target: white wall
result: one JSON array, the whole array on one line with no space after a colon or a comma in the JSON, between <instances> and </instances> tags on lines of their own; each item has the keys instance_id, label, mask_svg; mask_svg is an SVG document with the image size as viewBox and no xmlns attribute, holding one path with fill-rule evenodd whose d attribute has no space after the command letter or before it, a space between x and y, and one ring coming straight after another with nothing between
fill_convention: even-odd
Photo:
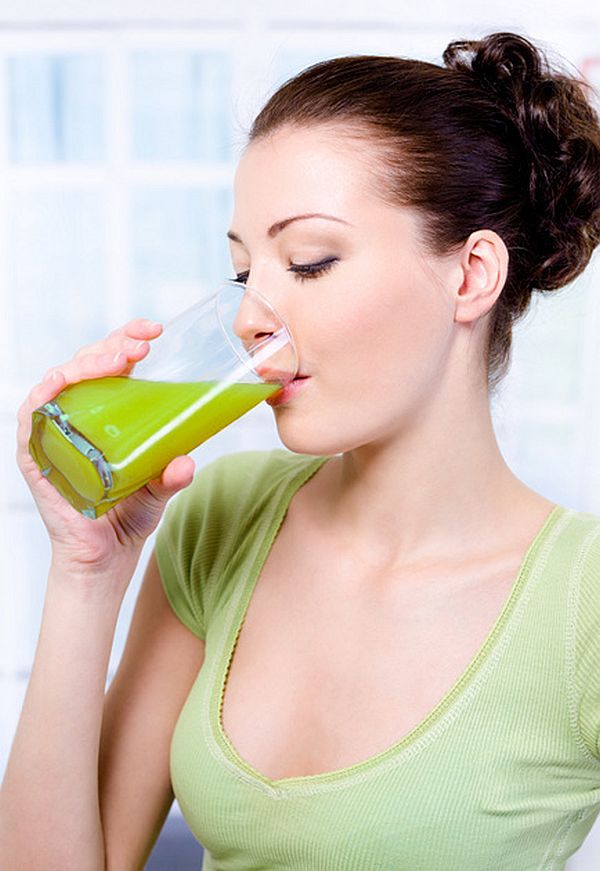
<instances>
[{"instance_id":1,"label":"white wall","mask_svg":"<svg viewBox=\"0 0 600 871\"><path fill-rule=\"evenodd\" d=\"M358 52L402 54L438 61L449 40L512 28L554 47L600 85L600 13L591 2L484 4L470 0L452 3L367 2L224 2L171 0L168 4L117 0L78 2L37 0L23 4L5 2L0 10L0 386L0 707L0 770L4 767L32 660L43 600L48 553L43 527L14 465L14 413L30 386L51 365L70 355L81 342L98 336L136 314L166 319L231 271L223 241L231 207L231 183L237 151L253 115L277 83L319 57ZM520 477L551 500L600 514L600 422L597 387L600 370L597 260L571 288L535 305L515 334L513 367L493 411L498 437L508 462ZM269 408L263 405L200 448L195 454L199 466L221 452L280 445ZM590 871L600 865L600 827L598 823L569 868ZM118 663L144 560L126 597L111 660L110 675ZM142 98L149 81L158 102L154 116ZM161 134L157 111L172 111L170 127ZM98 100L84 125L73 126L93 97ZM206 54L222 58L224 66L201 67ZM183 131L199 100L202 110L185 137ZM52 112L47 108L58 93L62 102ZM99 133L86 138L95 123Z\"/></svg>"}]
</instances>

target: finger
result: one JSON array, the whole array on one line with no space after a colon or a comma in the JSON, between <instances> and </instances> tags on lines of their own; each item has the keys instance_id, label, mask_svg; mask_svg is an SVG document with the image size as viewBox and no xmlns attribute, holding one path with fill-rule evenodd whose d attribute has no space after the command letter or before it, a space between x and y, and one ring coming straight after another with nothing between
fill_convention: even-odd
<instances>
[{"instance_id":1,"label":"finger","mask_svg":"<svg viewBox=\"0 0 600 871\"><path fill-rule=\"evenodd\" d=\"M94 378L121 374L128 363L127 358L123 353L112 354L88 355L77 361L73 360L60 367L48 371L43 381L32 389L17 413L18 426L17 431L17 441L25 451L31 432L31 415L35 410L53 399L66 387L70 384Z\"/></svg>"},{"instance_id":2,"label":"finger","mask_svg":"<svg viewBox=\"0 0 600 871\"><path fill-rule=\"evenodd\" d=\"M34 387L17 412L18 429L17 438L20 443L27 442L31 433L31 415L33 411L51 400L66 386L80 381L101 377L129 374L136 363L148 353L150 347L148 341L123 338L121 341L126 351L119 350L114 353L105 351L98 354L90 353L68 362L60 367L48 370L42 382Z\"/></svg>"},{"instance_id":3,"label":"finger","mask_svg":"<svg viewBox=\"0 0 600 871\"><path fill-rule=\"evenodd\" d=\"M56 396L65 385L65 378L63 372L59 369L54 369L49 372L41 383L37 384L29 393L26 398L17 411L17 420L21 423L26 422L32 411L36 408L48 402Z\"/></svg>"},{"instance_id":4,"label":"finger","mask_svg":"<svg viewBox=\"0 0 600 871\"><path fill-rule=\"evenodd\" d=\"M65 379L66 384L73 384L83 380L119 374L126 363L126 356L121 352L109 352L105 351L101 353L90 353L71 360L61 365L60 369Z\"/></svg>"},{"instance_id":5,"label":"finger","mask_svg":"<svg viewBox=\"0 0 600 871\"><path fill-rule=\"evenodd\" d=\"M106 338L117 345L122 340L128 338L136 340L150 340L157 337L162 331L163 327L159 322L155 322L148 319L139 318L130 321L123 325L111 331Z\"/></svg>"},{"instance_id":6,"label":"finger","mask_svg":"<svg viewBox=\"0 0 600 871\"><path fill-rule=\"evenodd\" d=\"M32 418L33 411L52 400L65 387L65 380L63 372L57 369L52 371L46 379L31 390L26 399L19 408L17 412L17 434L18 450L21 455L28 453L28 442L31 434Z\"/></svg>"},{"instance_id":7,"label":"finger","mask_svg":"<svg viewBox=\"0 0 600 871\"><path fill-rule=\"evenodd\" d=\"M150 351L150 341L161 333L163 328L159 323L139 319L125 326L126 333L116 337L116 350L124 353L128 359L120 374L129 375L133 370L136 363L141 361Z\"/></svg>"},{"instance_id":8,"label":"finger","mask_svg":"<svg viewBox=\"0 0 600 871\"><path fill-rule=\"evenodd\" d=\"M123 349L106 351L106 344L102 353L91 353L75 358L63 365L61 369L68 384L73 384L83 380L129 374L135 364L141 360L149 351L149 343L142 340L122 340Z\"/></svg>"},{"instance_id":9,"label":"finger","mask_svg":"<svg viewBox=\"0 0 600 871\"><path fill-rule=\"evenodd\" d=\"M160 322L157 322L146 319L139 318L130 321L122 328L125 336L137 339L148 339L155 338L162 332L163 326Z\"/></svg>"},{"instance_id":10,"label":"finger","mask_svg":"<svg viewBox=\"0 0 600 871\"><path fill-rule=\"evenodd\" d=\"M160 478L157 480L150 482L149 486L154 489L154 493L163 494L168 498L179 490L184 488L192 482L195 471L195 463L191 456L186 455L174 458L165 468Z\"/></svg>"},{"instance_id":11,"label":"finger","mask_svg":"<svg viewBox=\"0 0 600 871\"><path fill-rule=\"evenodd\" d=\"M145 506L154 508L157 514L156 521L160 515L167 501L177 492L190 484L193 479L195 470L195 463L191 457L185 455L174 458L165 468L159 478L151 480L135 494Z\"/></svg>"},{"instance_id":12,"label":"finger","mask_svg":"<svg viewBox=\"0 0 600 871\"><path fill-rule=\"evenodd\" d=\"M94 366L93 359L98 359L99 365L104 369L109 362L112 371L113 364L123 363L118 368L118 374L128 374L133 368L135 364L145 357L150 349L149 341L121 337L118 341L116 339L110 343L106 341L98 346L97 351L84 354L82 349L66 366L69 376L77 372L76 366L82 364L84 372L88 378ZM116 356L120 354L126 358L122 361ZM70 382L79 379L75 377L69 377Z\"/></svg>"},{"instance_id":13,"label":"finger","mask_svg":"<svg viewBox=\"0 0 600 871\"><path fill-rule=\"evenodd\" d=\"M132 349L140 340L147 341L157 337L162 331L162 324L144 319L136 319L114 330L97 342L81 347L74 355L74 359L78 359L89 354L100 353L121 350L126 351Z\"/></svg>"},{"instance_id":14,"label":"finger","mask_svg":"<svg viewBox=\"0 0 600 871\"><path fill-rule=\"evenodd\" d=\"M114 525L118 527L122 535L140 539L144 539L154 531L160 520L169 499L179 490L191 483L194 476L194 462L190 456L179 456L169 463L159 478L148 483L112 509L107 516Z\"/></svg>"}]
</instances>

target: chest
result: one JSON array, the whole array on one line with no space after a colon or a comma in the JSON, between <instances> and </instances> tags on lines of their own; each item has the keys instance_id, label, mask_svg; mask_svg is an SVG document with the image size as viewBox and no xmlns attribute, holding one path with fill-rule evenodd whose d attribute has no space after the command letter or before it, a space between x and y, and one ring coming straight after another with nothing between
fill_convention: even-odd
<instances>
[{"instance_id":1,"label":"chest","mask_svg":"<svg viewBox=\"0 0 600 871\"><path fill-rule=\"evenodd\" d=\"M484 564L409 576L371 575L309 544L284 525L270 552L256 584L230 662L222 705L222 728L240 756L256 770L272 779L315 774L346 767L370 758L397 743L425 719L465 671L491 631L514 585L523 554L519 551Z\"/></svg>"}]
</instances>

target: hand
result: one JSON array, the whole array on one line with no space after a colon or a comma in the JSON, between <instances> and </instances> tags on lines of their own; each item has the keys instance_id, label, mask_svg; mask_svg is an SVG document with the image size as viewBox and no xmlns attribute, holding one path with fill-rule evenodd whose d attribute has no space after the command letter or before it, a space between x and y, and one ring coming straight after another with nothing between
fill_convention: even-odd
<instances>
[{"instance_id":1,"label":"hand","mask_svg":"<svg viewBox=\"0 0 600 871\"><path fill-rule=\"evenodd\" d=\"M145 540L156 528L169 498L193 481L194 463L190 456L180 456L170 462L159 477L128 497L97 519L86 518L71 506L46 479L31 456L28 447L34 410L52 399L68 385L88 379L129 374L137 362L146 356L150 348L149 341L160 334L162 326L143 319L136 319L115 330L103 339L80 349L71 360L49 371L42 382L34 387L20 407L18 413L17 446L17 463L33 496L52 543L54 560L85 574L103 573L121 563L128 564L137 559Z\"/></svg>"}]
</instances>

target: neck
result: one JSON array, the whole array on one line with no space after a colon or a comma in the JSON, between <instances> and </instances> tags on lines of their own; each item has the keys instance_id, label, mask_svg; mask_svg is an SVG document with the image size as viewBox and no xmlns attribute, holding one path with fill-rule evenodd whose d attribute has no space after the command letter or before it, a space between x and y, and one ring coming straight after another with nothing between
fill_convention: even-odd
<instances>
[{"instance_id":1,"label":"neck","mask_svg":"<svg viewBox=\"0 0 600 871\"><path fill-rule=\"evenodd\" d=\"M413 415L410 424L382 439L335 456L326 465L318 519L321 529L348 548L350 553L368 566L383 568L432 563L438 558L445 560L464 559L466 546L475 559L479 550L484 557L494 546L502 550L513 527L517 529L527 511L544 500L516 477L506 464L497 443L486 393L476 407L471 396L468 404L452 403L436 409L432 406L420 415Z\"/></svg>"}]
</instances>

